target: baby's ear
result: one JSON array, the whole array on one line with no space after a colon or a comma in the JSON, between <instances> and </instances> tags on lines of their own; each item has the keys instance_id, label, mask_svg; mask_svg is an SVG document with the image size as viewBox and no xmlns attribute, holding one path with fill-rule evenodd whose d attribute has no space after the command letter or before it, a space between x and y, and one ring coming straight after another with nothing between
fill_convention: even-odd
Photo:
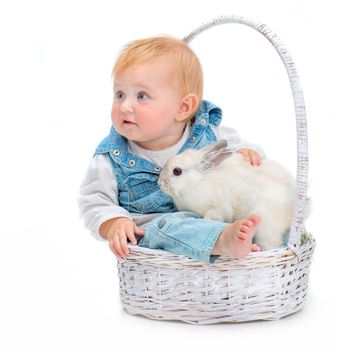
<instances>
[{"instance_id":1,"label":"baby's ear","mask_svg":"<svg viewBox=\"0 0 337 350\"><path fill-rule=\"evenodd\" d=\"M191 93L186 95L182 98L180 102L179 109L176 119L178 121L184 121L194 113L197 103L197 98L195 94Z\"/></svg>"},{"instance_id":2,"label":"baby's ear","mask_svg":"<svg viewBox=\"0 0 337 350\"><path fill-rule=\"evenodd\" d=\"M204 170L211 169L216 167L226 158L232 154L232 151L227 148L228 144L226 140L221 140L212 144L201 149L202 155L202 167Z\"/></svg>"}]
</instances>

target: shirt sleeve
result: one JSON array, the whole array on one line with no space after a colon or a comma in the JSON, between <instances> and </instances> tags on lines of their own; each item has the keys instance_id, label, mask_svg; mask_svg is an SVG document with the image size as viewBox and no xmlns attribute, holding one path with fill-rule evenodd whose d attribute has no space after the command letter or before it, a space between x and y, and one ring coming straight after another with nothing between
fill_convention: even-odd
<instances>
[{"instance_id":1,"label":"shirt sleeve","mask_svg":"<svg viewBox=\"0 0 337 350\"><path fill-rule=\"evenodd\" d=\"M251 143L241 139L238 133L235 129L228 127L224 126L221 126L217 127L212 127L213 130L218 140L226 140L228 144L228 148L233 150L234 151L235 151L242 148L246 148L251 149L255 151L263 158L267 157L266 156L265 152L261 146L253 143Z\"/></svg>"},{"instance_id":2,"label":"shirt sleeve","mask_svg":"<svg viewBox=\"0 0 337 350\"><path fill-rule=\"evenodd\" d=\"M110 161L107 155L96 155L92 160L88 168L84 178L80 186L80 190L77 200L80 212L80 215L84 222L85 227L99 240L104 240L99 234L99 229L102 223L110 219L117 217L127 217L132 219L130 213L118 204L118 188L116 179L111 166Z\"/></svg>"}]
</instances>

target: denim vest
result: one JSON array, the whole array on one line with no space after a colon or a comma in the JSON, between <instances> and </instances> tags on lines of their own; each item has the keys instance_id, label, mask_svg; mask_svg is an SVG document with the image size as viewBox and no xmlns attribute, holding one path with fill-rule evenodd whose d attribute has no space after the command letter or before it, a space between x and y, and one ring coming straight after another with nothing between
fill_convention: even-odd
<instances>
[{"instance_id":1,"label":"denim vest","mask_svg":"<svg viewBox=\"0 0 337 350\"><path fill-rule=\"evenodd\" d=\"M135 155L128 150L128 146L127 139L117 133L113 126L109 135L100 143L94 154L108 154L111 161L112 166L118 185L118 195L119 205L130 212L143 214L150 213L163 213L177 211L171 198L161 191L157 182L161 169L158 165ZM216 140L216 136L210 126L218 126L222 118L222 112L220 108L207 101L203 101L192 122L190 134L186 142L179 151L180 153L189 148L194 148L198 149L211 143Z\"/></svg>"}]
</instances>

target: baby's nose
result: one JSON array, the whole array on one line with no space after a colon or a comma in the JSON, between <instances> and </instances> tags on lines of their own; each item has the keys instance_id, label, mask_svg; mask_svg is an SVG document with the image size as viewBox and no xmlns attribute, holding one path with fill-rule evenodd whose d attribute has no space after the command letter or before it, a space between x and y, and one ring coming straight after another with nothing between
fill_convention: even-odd
<instances>
[{"instance_id":1,"label":"baby's nose","mask_svg":"<svg viewBox=\"0 0 337 350\"><path fill-rule=\"evenodd\" d=\"M125 99L121 104L121 108L120 106L121 112L126 113L131 113L133 112L133 108L131 102L127 99Z\"/></svg>"}]
</instances>

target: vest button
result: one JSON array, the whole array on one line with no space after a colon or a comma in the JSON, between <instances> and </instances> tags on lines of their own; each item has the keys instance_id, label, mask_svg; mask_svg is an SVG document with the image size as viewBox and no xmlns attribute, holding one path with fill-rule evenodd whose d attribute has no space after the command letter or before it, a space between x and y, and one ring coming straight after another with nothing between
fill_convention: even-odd
<instances>
[{"instance_id":1,"label":"vest button","mask_svg":"<svg viewBox=\"0 0 337 350\"><path fill-rule=\"evenodd\" d=\"M157 166L156 167L155 165L154 170L157 172L161 171L161 167Z\"/></svg>"},{"instance_id":2,"label":"vest button","mask_svg":"<svg viewBox=\"0 0 337 350\"><path fill-rule=\"evenodd\" d=\"M113 153L115 156L119 156L120 155L120 151L117 149L113 151Z\"/></svg>"},{"instance_id":3,"label":"vest button","mask_svg":"<svg viewBox=\"0 0 337 350\"><path fill-rule=\"evenodd\" d=\"M206 120L202 118L200 121L201 126L202 125L205 125L206 124Z\"/></svg>"},{"instance_id":4,"label":"vest button","mask_svg":"<svg viewBox=\"0 0 337 350\"><path fill-rule=\"evenodd\" d=\"M130 160L128 164L129 164L130 167L134 167L136 165L136 161L132 159L133 160Z\"/></svg>"},{"instance_id":5,"label":"vest button","mask_svg":"<svg viewBox=\"0 0 337 350\"><path fill-rule=\"evenodd\" d=\"M196 136L192 136L191 139L193 143L196 139Z\"/></svg>"}]
</instances>

